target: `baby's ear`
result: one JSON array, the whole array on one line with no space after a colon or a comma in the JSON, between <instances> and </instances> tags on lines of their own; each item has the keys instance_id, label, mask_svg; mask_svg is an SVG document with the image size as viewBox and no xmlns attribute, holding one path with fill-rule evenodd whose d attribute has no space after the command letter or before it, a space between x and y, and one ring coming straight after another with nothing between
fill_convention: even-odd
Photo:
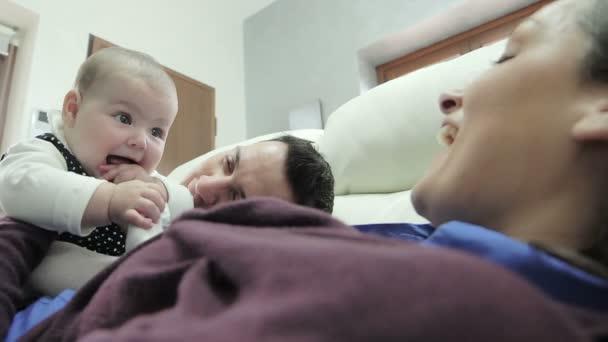
<instances>
[{"instance_id":1,"label":"baby's ear","mask_svg":"<svg viewBox=\"0 0 608 342\"><path fill-rule=\"evenodd\" d=\"M80 97L78 91L74 90L71 90L65 95L63 104L62 113L63 122L65 127L72 127L78 113L80 104Z\"/></svg>"},{"instance_id":2,"label":"baby's ear","mask_svg":"<svg viewBox=\"0 0 608 342\"><path fill-rule=\"evenodd\" d=\"M583 110L583 115L574 125L572 129L572 134L575 140L580 141L608 141L608 99L599 99L592 103L588 103Z\"/></svg>"}]
</instances>

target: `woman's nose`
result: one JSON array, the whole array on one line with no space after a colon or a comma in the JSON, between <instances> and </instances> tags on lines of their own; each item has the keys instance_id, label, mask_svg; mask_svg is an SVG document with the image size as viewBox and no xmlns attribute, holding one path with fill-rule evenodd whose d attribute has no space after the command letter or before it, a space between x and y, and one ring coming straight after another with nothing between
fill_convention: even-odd
<instances>
[{"instance_id":1,"label":"woman's nose","mask_svg":"<svg viewBox=\"0 0 608 342\"><path fill-rule=\"evenodd\" d=\"M463 101L463 94L462 90L457 89L442 93L439 98L439 103L440 109L442 113L448 115L458 110L462 107Z\"/></svg>"}]
</instances>

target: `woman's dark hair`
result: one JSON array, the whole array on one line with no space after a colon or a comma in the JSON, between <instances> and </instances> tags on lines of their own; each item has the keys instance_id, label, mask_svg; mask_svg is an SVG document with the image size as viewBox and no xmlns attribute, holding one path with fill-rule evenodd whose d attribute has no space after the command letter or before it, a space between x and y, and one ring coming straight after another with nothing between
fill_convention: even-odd
<instances>
[{"instance_id":1,"label":"woman's dark hair","mask_svg":"<svg viewBox=\"0 0 608 342\"><path fill-rule=\"evenodd\" d=\"M593 0L589 7L584 10L583 14L579 16L579 24L583 31L589 35L591 39L591 45L588 52L583 58L582 66L583 70L584 81L590 81L594 83L603 83L608 84L608 1L602 0Z\"/></svg>"},{"instance_id":2,"label":"woman's dark hair","mask_svg":"<svg viewBox=\"0 0 608 342\"><path fill-rule=\"evenodd\" d=\"M588 7L584 9L583 14L578 16L579 25L585 33L589 35L591 44L582 62L582 69L583 81L592 83L608 85L608 1L604 0L592 0ZM608 197L600 205L600 214L599 221L601 226L596 231L597 235L593 244L580 252L604 265L608 265Z\"/></svg>"}]
</instances>

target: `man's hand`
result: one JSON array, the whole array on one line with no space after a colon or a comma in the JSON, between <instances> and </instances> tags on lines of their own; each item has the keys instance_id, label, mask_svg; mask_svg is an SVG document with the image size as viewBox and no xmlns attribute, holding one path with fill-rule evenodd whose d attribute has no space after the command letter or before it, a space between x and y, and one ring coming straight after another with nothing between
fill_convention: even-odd
<instances>
[{"instance_id":1,"label":"man's hand","mask_svg":"<svg viewBox=\"0 0 608 342\"><path fill-rule=\"evenodd\" d=\"M145 229L149 229L158 221L166 203L161 192L165 191L164 186L154 183L149 183L139 180L129 180L116 185L113 190L108 207L108 216L111 221L123 227L125 227L131 224Z\"/></svg>"},{"instance_id":2,"label":"man's hand","mask_svg":"<svg viewBox=\"0 0 608 342\"><path fill-rule=\"evenodd\" d=\"M119 184L133 180L138 180L149 183L160 185L161 189L161 195L166 203L168 200L168 192L163 182L158 178L150 176L140 165L134 164L124 164L116 165L104 164L99 167L103 178L115 184Z\"/></svg>"}]
</instances>

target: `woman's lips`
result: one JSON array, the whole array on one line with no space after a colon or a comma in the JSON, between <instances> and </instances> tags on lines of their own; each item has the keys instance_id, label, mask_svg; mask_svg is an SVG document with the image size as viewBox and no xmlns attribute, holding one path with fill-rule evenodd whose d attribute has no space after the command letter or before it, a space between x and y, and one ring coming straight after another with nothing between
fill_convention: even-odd
<instances>
[{"instance_id":1,"label":"woman's lips","mask_svg":"<svg viewBox=\"0 0 608 342\"><path fill-rule=\"evenodd\" d=\"M454 142L458 133L458 127L453 123L445 119L437 135L437 140L441 145L446 147L451 146Z\"/></svg>"}]
</instances>

